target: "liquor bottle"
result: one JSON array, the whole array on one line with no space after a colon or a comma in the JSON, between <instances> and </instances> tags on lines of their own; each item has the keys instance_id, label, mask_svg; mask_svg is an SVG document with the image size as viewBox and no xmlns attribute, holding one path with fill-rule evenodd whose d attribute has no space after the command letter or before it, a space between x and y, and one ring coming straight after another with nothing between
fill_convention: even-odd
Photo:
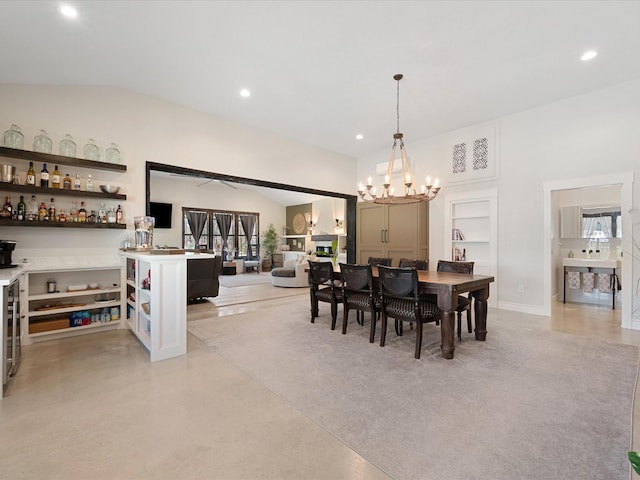
<instances>
[{"instance_id":1,"label":"liquor bottle","mask_svg":"<svg viewBox=\"0 0 640 480\"><path fill-rule=\"evenodd\" d=\"M72 180L68 173L67 173L64 178L63 181L63 189L67 190L71 190L72 188Z\"/></svg>"},{"instance_id":2,"label":"liquor bottle","mask_svg":"<svg viewBox=\"0 0 640 480\"><path fill-rule=\"evenodd\" d=\"M100 206L97 219L97 223L105 223L107 222L106 211L106 207L104 203L101 203Z\"/></svg>"},{"instance_id":3,"label":"liquor bottle","mask_svg":"<svg viewBox=\"0 0 640 480\"><path fill-rule=\"evenodd\" d=\"M3 210L8 211L11 215L13 211L13 207L11 203L10 196L6 196L6 200L4 205Z\"/></svg>"},{"instance_id":4,"label":"liquor bottle","mask_svg":"<svg viewBox=\"0 0 640 480\"><path fill-rule=\"evenodd\" d=\"M86 223L87 215L84 201L81 201L81 205L79 210L78 213L78 222L82 223Z\"/></svg>"},{"instance_id":5,"label":"liquor bottle","mask_svg":"<svg viewBox=\"0 0 640 480\"><path fill-rule=\"evenodd\" d=\"M87 178L85 191L90 191L90 192L94 191L93 180L91 174L89 174Z\"/></svg>"},{"instance_id":6,"label":"liquor bottle","mask_svg":"<svg viewBox=\"0 0 640 480\"><path fill-rule=\"evenodd\" d=\"M91 212L89 216L88 214L87 221L89 223L94 223L94 225L97 221L97 216L95 210L91 210Z\"/></svg>"},{"instance_id":7,"label":"liquor bottle","mask_svg":"<svg viewBox=\"0 0 640 480\"><path fill-rule=\"evenodd\" d=\"M43 167L40 173L41 177L40 182L40 186L43 187L48 188L49 186L49 173L47 169L46 163L43 163Z\"/></svg>"},{"instance_id":8,"label":"liquor bottle","mask_svg":"<svg viewBox=\"0 0 640 480\"><path fill-rule=\"evenodd\" d=\"M122 210L120 205L118 205L116 212L116 224L117 222L119 224L124 223L123 214L123 210Z\"/></svg>"},{"instance_id":9,"label":"liquor bottle","mask_svg":"<svg viewBox=\"0 0 640 480\"><path fill-rule=\"evenodd\" d=\"M75 178L73 182L73 189L76 190L81 190L81 181L79 175L80 174L76 174Z\"/></svg>"},{"instance_id":10,"label":"liquor bottle","mask_svg":"<svg viewBox=\"0 0 640 480\"><path fill-rule=\"evenodd\" d=\"M51 198L51 200L48 211L49 220L51 221L55 221L56 214L56 210L54 202L54 198Z\"/></svg>"},{"instance_id":11,"label":"liquor bottle","mask_svg":"<svg viewBox=\"0 0 640 480\"><path fill-rule=\"evenodd\" d=\"M48 220L48 211L44 201L40 203L39 212L39 220L42 221Z\"/></svg>"},{"instance_id":12,"label":"liquor bottle","mask_svg":"<svg viewBox=\"0 0 640 480\"><path fill-rule=\"evenodd\" d=\"M35 171L33 167L33 163L32 160L29 164L29 168L27 172L26 182L26 186L27 185L35 186L36 179L36 175Z\"/></svg>"},{"instance_id":13,"label":"liquor bottle","mask_svg":"<svg viewBox=\"0 0 640 480\"><path fill-rule=\"evenodd\" d=\"M60 184L61 180L60 173L58 169L58 166L56 165L51 175L51 183L52 188L56 188L57 189L61 188Z\"/></svg>"},{"instance_id":14,"label":"liquor bottle","mask_svg":"<svg viewBox=\"0 0 640 480\"><path fill-rule=\"evenodd\" d=\"M115 210L113 206L112 205L109 209L109 210L107 213L107 223L116 223L116 214Z\"/></svg>"},{"instance_id":15,"label":"liquor bottle","mask_svg":"<svg viewBox=\"0 0 640 480\"><path fill-rule=\"evenodd\" d=\"M24 196L20 195L20 200L17 206L17 220L25 220L26 218L26 205L24 201Z\"/></svg>"},{"instance_id":16,"label":"liquor bottle","mask_svg":"<svg viewBox=\"0 0 640 480\"><path fill-rule=\"evenodd\" d=\"M27 216L27 220L32 221L34 221L38 219L38 206L35 195L32 195L29 204L28 212Z\"/></svg>"},{"instance_id":17,"label":"liquor bottle","mask_svg":"<svg viewBox=\"0 0 640 480\"><path fill-rule=\"evenodd\" d=\"M75 201L72 201L72 206L70 212L70 217L69 221L73 222L77 222L78 220L78 216L77 201L73 200Z\"/></svg>"},{"instance_id":18,"label":"liquor bottle","mask_svg":"<svg viewBox=\"0 0 640 480\"><path fill-rule=\"evenodd\" d=\"M58 221L62 222L66 222L67 220L66 215L63 208L60 209L59 219Z\"/></svg>"}]
</instances>

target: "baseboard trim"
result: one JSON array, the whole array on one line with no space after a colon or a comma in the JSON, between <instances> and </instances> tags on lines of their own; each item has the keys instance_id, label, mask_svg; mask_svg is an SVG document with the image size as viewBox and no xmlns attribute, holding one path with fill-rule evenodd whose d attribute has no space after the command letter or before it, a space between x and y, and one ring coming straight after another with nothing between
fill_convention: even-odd
<instances>
[{"instance_id":1,"label":"baseboard trim","mask_svg":"<svg viewBox=\"0 0 640 480\"><path fill-rule=\"evenodd\" d=\"M498 309L530 314L543 316L547 316L545 312L543 307L535 306L531 305L519 304L507 302L502 302L498 301Z\"/></svg>"}]
</instances>

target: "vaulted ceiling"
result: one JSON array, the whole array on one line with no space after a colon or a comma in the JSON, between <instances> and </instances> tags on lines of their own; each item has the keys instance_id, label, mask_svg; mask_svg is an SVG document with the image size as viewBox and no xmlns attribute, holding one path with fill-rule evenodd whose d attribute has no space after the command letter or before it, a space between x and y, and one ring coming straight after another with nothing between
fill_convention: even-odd
<instances>
[{"instance_id":1,"label":"vaulted ceiling","mask_svg":"<svg viewBox=\"0 0 640 480\"><path fill-rule=\"evenodd\" d=\"M400 85L400 127L409 141L495 118L640 77L640 62L636 61L640 40L640 2L630 1L252 1L69 1L80 13L74 21L62 17L58 11L59 1L0 1L0 84L98 85L124 88L164 99L304 142L353 156L390 146L396 127L396 72L406 75ZM591 62L580 62L580 55L591 48L600 52ZM241 87L252 91L249 99L239 96ZM361 132L363 140L354 139Z\"/></svg>"}]
</instances>

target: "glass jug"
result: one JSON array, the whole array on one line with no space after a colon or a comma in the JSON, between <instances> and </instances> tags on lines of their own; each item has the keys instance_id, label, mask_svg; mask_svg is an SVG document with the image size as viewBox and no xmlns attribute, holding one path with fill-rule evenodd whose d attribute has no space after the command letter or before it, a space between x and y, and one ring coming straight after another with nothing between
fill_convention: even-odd
<instances>
[{"instance_id":1,"label":"glass jug","mask_svg":"<svg viewBox=\"0 0 640 480\"><path fill-rule=\"evenodd\" d=\"M70 134L66 134L64 139L61 140L59 144L59 151L60 155L71 157L76 157L76 144Z\"/></svg>"},{"instance_id":2,"label":"glass jug","mask_svg":"<svg viewBox=\"0 0 640 480\"><path fill-rule=\"evenodd\" d=\"M48 153L48 154L52 153L52 141L50 137L49 137L44 130L40 130L40 134L34 137L33 149L35 152Z\"/></svg>"},{"instance_id":3,"label":"glass jug","mask_svg":"<svg viewBox=\"0 0 640 480\"><path fill-rule=\"evenodd\" d=\"M6 147L18 149L24 149L24 137L20 129L16 124L12 124L10 129L4 132L4 144Z\"/></svg>"},{"instance_id":4,"label":"glass jug","mask_svg":"<svg viewBox=\"0 0 640 480\"><path fill-rule=\"evenodd\" d=\"M99 147L95 144L95 140L89 138L89 143L85 144L83 149L84 153L84 159L98 161L100 160L100 151Z\"/></svg>"}]
</instances>

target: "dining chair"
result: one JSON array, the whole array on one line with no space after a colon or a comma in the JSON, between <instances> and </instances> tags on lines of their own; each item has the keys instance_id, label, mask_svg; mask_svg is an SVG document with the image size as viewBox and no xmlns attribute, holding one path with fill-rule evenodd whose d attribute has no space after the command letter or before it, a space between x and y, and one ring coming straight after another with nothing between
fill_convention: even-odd
<instances>
[{"instance_id":1,"label":"dining chair","mask_svg":"<svg viewBox=\"0 0 640 480\"><path fill-rule=\"evenodd\" d=\"M437 272L444 272L468 274L473 274L474 262L470 261L454 261L438 260ZM471 310L471 293L466 296L460 295L458 297L458 304L456 308L457 316L458 339L461 341L461 318L462 312L467 311L467 321L468 333L472 333Z\"/></svg>"},{"instance_id":2,"label":"dining chair","mask_svg":"<svg viewBox=\"0 0 640 480\"><path fill-rule=\"evenodd\" d=\"M320 301L329 303L331 307L331 330L335 329L337 314L337 307L338 303L342 303L342 289L336 286L333 277L333 266L331 262L320 262L308 261L309 267L308 277L310 288L311 316L311 323L314 323L315 319L318 315L318 302Z\"/></svg>"},{"instance_id":3,"label":"dining chair","mask_svg":"<svg viewBox=\"0 0 640 480\"><path fill-rule=\"evenodd\" d=\"M426 260L413 259L401 258L399 261L399 268L415 268L418 270L428 270L428 259ZM395 321L395 330L397 335L402 336L403 334L403 324L399 321ZM437 303L437 298L434 302L433 300L432 303ZM439 325L439 321L436 321L436 324ZM412 329L412 324L410 324L410 328Z\"/></svg>"},{"instance_id":4,"label":"dining chair","mask_svg":"<svg viewBox=\"0 0 640 480\"><path fill-rule=\"evenodd\" d=\"M417 270L413 268L402 268L378 266L380 286L381 318L382 319L380 347L385 346L387 323L387 318L390 317L402 322L416 323L416 335L415 358L419 360L421 352L423 324L436 321L440 316L440 309L434 304L427 301L425 296L420 295Z\"/></svg>"},{"instance_id":5,"label":"dining chair","mask_svg":"<svg viewBox=\"0 0 640 480\"><path fill-rule=\"evenodd\" d=\"M350 309L356 310L358 316L362 313L363 320L365 312L370 312L371 317L370 334L370 343L374 343L376 324L379 312L379 299L375 292L373 279L370 265L361 265L347 264L339 263L342 280L343 304L343 322L342 333L346 334L347 330L348 316Z\"/></svg>"},{"instance_id":6,"label":"dining chair","mask_svg":"<svg viewBox=\"0 0 640 480\"><path fill-rule=\"evenodd\" d=\"M399 262L399 268L415 268L418 270L428 270L428 259L425 260L400 258Z\"/></svg>"},{"instance_id":7,"label":"dining chair","mask_svg":"<svg viewBox=\"0 0 640 480\"><path fill-rule=\"evenodd\" d=\"M373 266L383 265L384 266L391 266L392 259L391 258L381 257L369 257L368 260L368 265Z\"/></svg>"}]
</instances>

